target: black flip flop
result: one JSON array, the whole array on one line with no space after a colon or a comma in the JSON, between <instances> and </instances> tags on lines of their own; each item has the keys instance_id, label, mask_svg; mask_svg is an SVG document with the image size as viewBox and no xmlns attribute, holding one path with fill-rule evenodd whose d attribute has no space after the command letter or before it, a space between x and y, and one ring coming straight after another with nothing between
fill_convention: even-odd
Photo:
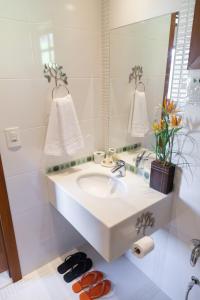
<instances>
[{"instance_id":1,"label":"black flip flop","mask_svg":"<svg viewBox=\"0 0 200 300\"><path fill-rule=\"evenodd\" d=\"M87 259L80 261L77 265L73 266L71 270L66 273L63 278L68 283L72 281L82 275L87 272L91 269L93 264L91 259L87 258Z\"/></svg>"},{"instance_id":2,"label":"black flip flop","mask_svg":"<svg viewBox=\"0 0 200 300\"><path fill-rule=\"evenodd\" d=\"M86 259L87 255L85 253L81 252L78 252L68 256L62 264L57 267L57 271L61 274L64 274L65 273L75 265L79 263L79 261Z\"/></svg>"}]
</instances>

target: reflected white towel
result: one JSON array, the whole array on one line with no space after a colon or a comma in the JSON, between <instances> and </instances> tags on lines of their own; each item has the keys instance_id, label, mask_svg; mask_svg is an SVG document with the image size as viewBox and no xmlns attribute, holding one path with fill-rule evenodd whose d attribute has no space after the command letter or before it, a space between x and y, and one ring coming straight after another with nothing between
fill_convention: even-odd
<instances>
[{"instance_id":1,"label":"reflected white towel","mask_svg":"<svg viewBox=\"0 0 200 300\"><path fill-rule=\"evenodd\" d=\"M71 95L67 95L66 97L62 98L57 98L52 101L52 105L49 120L46 139L45 146L44 150L46 154L56 156L61 156L65 154L72 155L84 147L83 137L82 136L80 127L75 109Z\"/></svg>"},{"instance_id":2,"label":"reflected white towel","mask_svg":"<svg viewBox=\"0 0 200 300\"><path fill-rule=\"evenodd\" d=\"M150 128L147 108L146 99L145 93L137 90L135 90L134 96L132 101L131 102L128 131L131 135L133 137L144 137L148 132Z\"/></svg>"},{"instance_id":3,"label":"reflected white towel","mask_svg":"<svg viewBox=\"0 0 200 300\"><path fill-rule=\"evenodd\" d=\"M129 118L128 129L128 133L131 134L132 130L133 115L134 111L135 94L135 93L136 92L134 92L131 98L130 105L130 111Z\"/></svg>"}]
</instances>

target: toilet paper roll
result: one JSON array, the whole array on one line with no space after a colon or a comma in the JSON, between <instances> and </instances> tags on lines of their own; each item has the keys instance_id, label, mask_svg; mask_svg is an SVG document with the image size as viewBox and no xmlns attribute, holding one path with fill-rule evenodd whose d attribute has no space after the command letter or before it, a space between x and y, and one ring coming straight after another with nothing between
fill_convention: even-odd
<instances>
[{"instance_id":1,"label":"toilet paper roll","mask_svg":"<svg viewBox=\"0 0 200 300\"><path fill-rule=\"evenodd\" d=\"M105 156L105 152L103 151L97 151L93 153L94 157L94 162L98 164L100 164L104 158Z\"/></svg>"},{"instance_id":2,"label":"toilet paper roll","mask_svg":"<svg viewBox=\"0 0 200 300\"><path fill-rule=\"evenodd\" d=\"M154 249L154 242L152 238L148 236L146 236L144 237L133 244L131 249L133 254L137 257L139 258L143 258L145 256Z\"/></svg>"}]
</instances>

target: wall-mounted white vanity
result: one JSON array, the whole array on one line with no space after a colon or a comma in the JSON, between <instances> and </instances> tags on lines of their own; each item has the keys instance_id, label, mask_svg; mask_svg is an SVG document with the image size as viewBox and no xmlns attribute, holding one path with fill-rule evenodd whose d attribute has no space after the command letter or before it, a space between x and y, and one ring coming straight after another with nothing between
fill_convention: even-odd
<instances>
[{"instance_id":1,"label":"wall-mounted white vanity","mask_svg":"<svg viewBox=\"0 0 200 300\"><path fill-rule=\"evenodd\" d=\"M171 199L170 194L168 197L150 188L142 177L127 170L125 177L118 178L112 175L109 169L103 167L92 162L89 162L66 170L61 172L48 175L47 178L49 189L49 199L52 204L74 227L108 262L120 256L131 247L132 243L142 236L137 234L136 224L138 218L145 212L151 212L155 220L155 226L147 231L147 235L169 222L171 206Z\"/></svg>"}]
</instances>

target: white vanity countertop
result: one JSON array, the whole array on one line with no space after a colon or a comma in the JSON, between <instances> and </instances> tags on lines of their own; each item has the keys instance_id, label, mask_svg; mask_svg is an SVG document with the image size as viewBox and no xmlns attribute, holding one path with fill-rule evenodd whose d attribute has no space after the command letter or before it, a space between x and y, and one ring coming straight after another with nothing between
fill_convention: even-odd
<instances>
[{"instance_id":1,"label":"white vanity countertop","mask_svg":"<svg viewBox=\"0 0 200 300\"><path fill-rule=\"evenodd\" d=\"M77 183L77 178L82 175L93 173L99 173L111 176L111 170L98 165L93 162L89 162L60 172L47 175L47 176L56 186L60 188L71 198L87 210L101 222L106 226L110 228L116 225L139 212L164 199L167 196L150 188L143 178L128 171L126 172L126 176L118 179L127 185L127 192L122 196L114 198L104 198L92 196L82 190Z\"/></svg>"}]
</instances>

